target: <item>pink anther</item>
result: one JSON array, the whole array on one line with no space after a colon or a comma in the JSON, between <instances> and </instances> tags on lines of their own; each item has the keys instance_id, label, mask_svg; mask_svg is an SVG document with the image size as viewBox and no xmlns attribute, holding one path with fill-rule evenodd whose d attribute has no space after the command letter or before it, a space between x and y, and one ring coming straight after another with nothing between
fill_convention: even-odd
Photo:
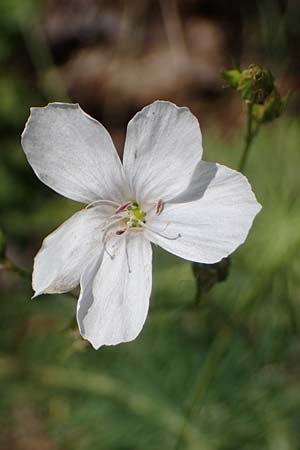
<instances>
[{"instance_id":1,"label":"pink anther","mask_svg":"<svg viewBox=\"0 0 300 450\"><path fill-rule=\"evenodd\" d=\"M160 215L164 207L164 204L162 200L160 200L162 199L158 200L156 207L155 213L156 215Z\"/></svg>"},{"instance_id":2,"label":"pink anther","mask_svg":"<svg viewBox=\"0 0 300 450\"><path fill-rule=\"evenodd\" d=\"M131 204L131 201L127 202L119 207L117 209L115 212L115 214L118 214L125 211Z\"/></svg>"}]
</instances>

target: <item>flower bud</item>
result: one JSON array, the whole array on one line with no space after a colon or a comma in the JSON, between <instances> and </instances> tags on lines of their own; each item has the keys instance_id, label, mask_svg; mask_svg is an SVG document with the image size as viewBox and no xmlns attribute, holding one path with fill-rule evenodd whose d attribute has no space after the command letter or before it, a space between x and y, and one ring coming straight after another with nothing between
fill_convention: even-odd
<instances>
[{"instance_id":1,"label":"flower bud","mask_svg":"<svg viewBox=\"0 0 300 450\"><path fill-rule=\"evenodd\" d=\"M221 282L226 280L229 274L230 267L231 263L230 257L226 257L217 263L212 264L208 264L198 263L194 262L192 267L194 276L195 276L197 284L197 301L200 301L201 296L211 290L214 285Z\"/></svg>"},{"instance_id":2,"label":"flower bud","mask_svg":"<svg viewBox=\"0 0 300 450\"><path fill-rule=\"evenodd\" d=\"M225 79L229 86L238 91L245 102L252 105L252 114L253 118L257 123L261 123L272 120L280 116L286 107L289 98L289 94L282 99L274 83L274 78L270 70L257 65L252 64L246 69L242 71L235 69L229 70L223 73L223 78Z\"/></svg>"},{"instance_id":3,"label":"flower bud","mask_svg":"<svg viewBox=\"0 0 300 450\"><path fill-rule=\"evenodd\" d=\"M254 104L262 104L270 94L274 88L274 79L269 69L263 68L257 65L250 65L249 68L243 71L239 82L238 91L240 91L241 95L243 99Z\"/></svg>"},{"instance_id":4,"label":"flower bud","mask_svg":"<svg viewBox=\"0 0 300 450\"><path fill-rule=\"evenodd\" d=\"M262 123L274 120L280 116L286 108L288 102L291 94L287 94L283 99L280 95L276 88L274 88L270 95L267 98L263 104L257 104L253 106L252 114L254 119L257 123Z\"/></svg>"},{"instance_id":5,"label":"flower bud","mask_svg":"<svg viewBox=\"0 0 300 450\"><path fill-rule=\"evenodd\" d=\"M270 94L274 88L274 79L270 70L253 64L241 72L236 69L230 70L223 73L223 78L227 81L228 85L239 92L241 96L246 102L254 104L262 104Z\"/></svg>"}]
</instances>

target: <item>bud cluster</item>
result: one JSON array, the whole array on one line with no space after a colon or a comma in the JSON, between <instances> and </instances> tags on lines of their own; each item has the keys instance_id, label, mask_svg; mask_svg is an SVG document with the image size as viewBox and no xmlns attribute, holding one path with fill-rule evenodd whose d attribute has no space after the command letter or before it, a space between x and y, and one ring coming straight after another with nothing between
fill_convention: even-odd
<instances>
[{"instance_id":1,"label":"bud cluster","mask_svg":"<svg viewBox=\"0 0 300 450\"><path fill-rule=\"evenodd\" d=\"M281 115L286 107L289 98L289 94L282 99L275 85L274 78L270 70L258 65L250 65L248 68L242 71L234 69L223 72L223 77L230 87L238 91L244 101L248 104L252 105L252 114L253 118L257 123L261 123L273 120Z\"/></svg>"}]
</instances>

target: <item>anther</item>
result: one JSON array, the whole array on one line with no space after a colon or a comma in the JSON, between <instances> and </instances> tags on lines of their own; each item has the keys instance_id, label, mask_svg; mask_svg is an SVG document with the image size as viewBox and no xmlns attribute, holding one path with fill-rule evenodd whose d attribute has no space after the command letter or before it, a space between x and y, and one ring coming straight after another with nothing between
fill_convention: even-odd
<instances>
[{"instance_id":1,"label":"anther","mask_svg":"<svg viewBox=\"0 0 300 450\"><path fill-rule=\"evenodd\" d=\"M155 215L156 213L156 215L160 215L164 207L164 203L163 202L161 198L160 201L159 199L156 205Z\"/></svg>"},{"instance_id":2,"label":"anther","mask_svg":"<svg viewBox=\"0 0 300 450\"><path fill-rule=\"evenodd\" d=\"M115 212L117 214L121 213L127 210L127 209L131 204L130 200L129 202L127 202L124 204L118 207Z\"/></svg>"},{"instance_id":3,"label":"anther","mask_svg":"<svg viewBox=\"0 0 300 450\"><path fill-rule=\"evenodd\" d=\"M126 229L120 229L116 231L116 235L119 235L117 236L124 234L126 231Z\"/></svg>"}]
</instances>

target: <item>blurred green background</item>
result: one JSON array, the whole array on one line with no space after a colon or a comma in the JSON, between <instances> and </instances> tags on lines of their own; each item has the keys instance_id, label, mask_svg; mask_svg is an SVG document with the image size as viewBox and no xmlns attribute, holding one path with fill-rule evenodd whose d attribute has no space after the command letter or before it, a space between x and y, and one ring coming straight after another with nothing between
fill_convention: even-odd
<instances>
[{"instance_id":1,"label":"blurred green background","mask_svg":"<svg viewBox=\"0 0 300 450\"><path fill-rule=\"evenodd\" d=\"M300 159L299 82L300 6L298 1L152 0L111 1L91 0L0 0L0 227L6 237L8 257L18 266L31 272L32 260L44 237L81 206L57 195L38 181L26 161L20 145L20 136L31 106L42 106L51 101L79 102L85 110L103 123L111 133L121 155L127 121L143 106L158 98L189 106L199 119L204 137L204 158L237 168L241 155L245 117L240 97L224 87L220 75L222 70L258 63L270 66L277 78L277 87L285 94L290 88L293 93L289 108L283 117L264 127L253 146L246 173L263 208L254 225L247 241L233 256L229 276L203 296L198 307L194 307L195 284L190 264L156 249L154 256L154 274L151 310L143 332L135 342L95 351L81 339L73 325L76 301L71 295L45 296L31 302L31 282L13 273L0 271L0 450L7 450L288 450L300 450Z\"/></svg>"}]
</instances>

